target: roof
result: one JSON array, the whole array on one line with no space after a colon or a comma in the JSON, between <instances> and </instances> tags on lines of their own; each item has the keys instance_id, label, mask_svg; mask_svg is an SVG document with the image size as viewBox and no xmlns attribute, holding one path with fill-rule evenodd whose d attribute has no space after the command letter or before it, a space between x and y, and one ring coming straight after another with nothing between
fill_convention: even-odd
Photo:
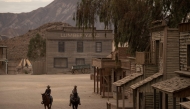
<instances>
[{"instance_id":1,"label":"roof","mask_svg":"<svg viewBox=\"0 0 190 109\"><path fill-rule=\"evenodd\" d=\"M127 76L122 79L119 80L113 83L113 85L117 86L121 86L136 78L144 74L140 73L133 73Z\"/></svg>"},{"instance_id":2,"label":"roof","mask_svg":"<svg viewBox=\"0 0 190 109\"><path fill-rule=\"evenodd\" d=\"M176 71L174 72L181 76L190 77L190 72L188 71Z\"/></svg>"},{"instance_id":3,"label":"roof","mask_svg":"<svg viewBox=\"0 0 190 109\"><path fill-rule=\"evenodd\" d=\"M141 81L137 82L137 83L130 86L132 89L135 89L142 86L143 85L159 77L163 75L163 73L155 73L154 75L150 76L147 78Z\"/></svg>"},{"instance_id":4,"label":"roof","mask_svg":"<svg viewBox=\"0 0 190 109\"><path fill-rule=\"evenodd\" d=\"M174 77L170 79L157 83L153 84L152 87L157 89L168 93L172 93L183 90L183 89L190 88L190 78L184 77L180 77L176 76L178 77Z\"/></svg>"},{"instance_id":5,"label":"roof","mask_svg":"<svg viewBox=\"0 0 190 109\"><path fill-rule=\"evenodd\" d=\"M182 107L190 109L190 101L186 102L179 103L183 106Z\"/></svg>"},{"instance_id":6,"label":"roof","mask_svg":"<svg viewBox=\"0 0 190 109\"><path fill-rule=\"evenodd\" d=\"M189 99L187 100L190 100L190 96L185 98Z\"/></svg>"},{"instance_id":7,"label":"roof","mask_svg":"<svg viewBox=\"0 0 190 109\"><path fill-rule=\"evenodd\" d=\"M7 48L7 46L0 45L0 48Z\"/></svg>"}]
</instances>

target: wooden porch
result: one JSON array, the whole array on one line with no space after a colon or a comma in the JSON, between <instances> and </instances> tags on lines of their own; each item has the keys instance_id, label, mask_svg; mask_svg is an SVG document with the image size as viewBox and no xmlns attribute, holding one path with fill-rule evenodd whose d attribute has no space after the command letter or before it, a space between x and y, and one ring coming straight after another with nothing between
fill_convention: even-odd
<instances>
[{"instance_id":1,"label":"wooden porch","mask_svg":"<svg viewBox=\"0 0 190 109\"><path fill-rule=\"evenodd\" d=\"M190 73L188 73L185 71L179 71L179 74L178 71L175 72L178 73L178 76L166 80L152 85L152 86L154 89L154 100L156 100L156 90L158 90L160 94L159 103L159 107L163 109L168 109L170 108L175 109L179 108L179 103L181 100L182 99L187 97L190 96ZM172 98L172 104L169 103L169 96L173 97ZM154 108L156 105L154 101L154 103ZM187 75L189 76L184 76L184 74ZM173 107L168 107L171 106ZM177 106L178 104L178 108ZM162 98L163 97L165 98Z\"/></svg>"},{"instance_id":2,"label":"wooden porch","mask_svg":"<svg viewBox=\"0 0 190 109\"><path fill-rule=\"evenodd\" d=\"M120 61L116 62L117 61L110 59L112 58L97 58L92 60L92 66L94 66L94 76L93 74L94 82L94 93L100 94L102 98L107 97L113 97L112 93L112 89L111 84L112 78L111 74L112 76L113 69L121 68L120 67L120 63L121 65Z\"/></svg>"}]
</instances>

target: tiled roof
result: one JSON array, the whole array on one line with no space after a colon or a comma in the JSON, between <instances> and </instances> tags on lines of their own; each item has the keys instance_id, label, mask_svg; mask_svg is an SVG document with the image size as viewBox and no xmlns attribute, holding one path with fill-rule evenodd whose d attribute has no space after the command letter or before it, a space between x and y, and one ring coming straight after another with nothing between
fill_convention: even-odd
<instances>
[{"instance_id":1,"label":"tiled roof","mask_svg":"<svg viewBox=\"0 0 190 109\"><path fill-rule=\"evenodd\" d=\"M186 88L190 87L190 78L184 77L177 77L179 76L172 78L164 81L153 84L152 87L156 88L156 89L170 93L173 93L177 91L180 91Z\"/></svg>"},{"instance_id":2,"label":"tiled roof","mask_svg":"<svg viewBox=\"0 0 190 109\"><path fill-rule=\"evenodd\" d=\"M158 78L158 77L163 75L163 73L157 73L153 75L148 77L145 79L141 81L137 82L137 83L130 86L132 89L135 89L153 80L157 78Z\"/></svg>"}]
</instances>

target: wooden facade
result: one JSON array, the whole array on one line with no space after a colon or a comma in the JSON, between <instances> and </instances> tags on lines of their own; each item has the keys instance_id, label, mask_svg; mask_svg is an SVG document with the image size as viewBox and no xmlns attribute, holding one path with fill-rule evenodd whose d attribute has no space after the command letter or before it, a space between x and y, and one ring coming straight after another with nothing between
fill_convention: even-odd
<instances>
[{"instance_id":1,"label":"wooden facade","mask_svg":"<svg viewBox=\"0 0 190 109\"><path fill-rule=\"evenodd\" d=\"M153 92L156 92L156 90L160 92L161 96L160 100L159 101L160 108L165 109L180 109L179 102L183 100L183 98L185 98L189 96L190 96L190 74L184 71L175 71L179 76L174 77L161 82L156 83L151 86L153 87L155 91ZM156 98L156 93L154 93L154 98ZM156 105L154 102L154 107ZM157 101L153 101L155 102Z\"/></svg>"},{"instance_id":2,"label":"wooden facade","mask_svg":"<svg viewBox=\"0 0 190 109\"><path fill-rule=\"evenodd\" d=\"M127 47L119 47L118 49L111 53L111 57L109 58L94 58L92 61L92 66L94 66L94 92L101 95L103 97L116 97L116 87L112 85L112 83L123 78L127 75L131 73L131 71L133 71L135 70L134 66L130 65L135 61L131 61L135 59L132 58L130 59L127 54L126 51L127 51ZM121 96L121 91L120 94Z\"/></svg>"},{"instance_id":3,"label":"wooden facade","mask_svg":"<svg viewBox=\"0 0 190 109\"><path fill-rule=\"evenodd\" d=\"M137 65L141 65L143 70L143 79L135 84L131 85L131 87L133 90L134 109L156 109L159 107L157 102L155 108L153 104L154 96L154 91L151 86L153 84L160 81L174 77L176 74L173 72L179 69L179 33L178 29L170 28L168 28L164 21L157 21L153 23L153 26L154 27L150 28L151 32L150 51L140 52L136 52L136 63ZM156 92L156 96L159 96L159 92Z\"/></svg>"},{"instance_id":4,"label":"wooden facade","mask_svg":"<svg viewBox=\"0 0 190 109\"><path fill-rule=\"evenodd\" d=\"M91 64L92 59L95 58L101 58L105 57L109 54L110 54L112 49L112 45L113 35L111 30L96 30L95 28L94 37L93 37L92 33L92 28L84 29L80 29L76 27L63 27L61 28L48 30L46 34L47 39L46 44L46 70L48 74L59 73L68 72L66 71L71 71L72 66L76 65L80 65ZM105 38L105 33L107 34Z\"/></svg>"},{"instance_id":5,"label":"wooden facade","mask_svg":"<svg viewBox=\"0 0 190 109\"><path fill-rule=\"evenodd\" d=\"M7 63L8 65L7 52L7 47L5 46L0 46L0 74L8 74L8 68Z\"/></svg>"}]
</instances>

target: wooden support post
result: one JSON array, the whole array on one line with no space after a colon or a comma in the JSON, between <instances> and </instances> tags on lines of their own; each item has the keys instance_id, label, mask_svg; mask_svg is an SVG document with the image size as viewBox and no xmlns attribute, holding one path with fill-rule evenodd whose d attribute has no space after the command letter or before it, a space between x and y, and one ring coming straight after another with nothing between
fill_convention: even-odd
<instances>
[{"instance_id":1,"label":"wooden support post","mask_svg":"<svg viewBox=\"0 0 190 109\"><path fill-rule=\"evenodd\" d=\"M156 89L154 89L154 109L156 109Z\"/></svg>"},{"instance_id":2,"label":"wooden support post","mask_svg":"<svg viewBox=\"0 0 190 109\"><path fill-rule=\"evenodd\" d=\"M110 84L110 79L108 77L108 102L109 100L109 95L110 89L109 86L110 88L109 82Z\"/></svg>"},{"instance_id":3,"label":"wooden support post","mask_svg":"<svg viewBox=\"0 0 190 109\"><path fill-rule=\"evenodd\" d=\"M125 109L125 86L123 86L123 92L122 96L123 102L123 109Z\"/></svg>"},{"instance_id":4,"label":"wooden support post","mask_svg":"<svg viewBox=\"0 0 190 109\"><path fill-rule=\"evenodd\" d=\"M105 76L104 75L105 71L104 69L102 73L103 85L103 97L105 97L105 82L104 78Z\"/></svg>"},{"instance_id":5,"label":"wooden support post","mask_svg":"<svg viewBox=\"0 0 190 109\"><path fill-rule=\"evenodd\" d=\"M116 109L119 109L119 105L118 94L118 87L116 85Z\"/></svg>"},{"instance_id":6,"label":"wooden support post","mask_svg":"<svg viewBox=\"0 0 190 109\"><path fill-rule=\"evenodd\" d=\"M96 67L94 67L94 94L95 92L95 86L96 88L95 83L95 81L96 77L95 79L96 71Z\"/></svg>"},{"instance_id":7,"label":"wooden support post","mask_svg":"<svg viewBox=\"0 0 190 109\"><path fill-rule=\"evenodd\" d=\"M133 92L133 109L136 109L136 89L134 89Z\"/></svg>"},{"instance_id":8,"label":"wooden support post","mask_svg":"<svg viewBox=\"0 0 190 109\"><path fill-rule=\"evenodd\" d=\"M168 109L168 94L165 93L165 109Z\"/></svg>"},{"instance_id":9,"label":"wooden support post","mask_svg":"<svg viewBox=\"0 0 190 109\"><path fill-rule=\"evenodd\" d=\"M98 81L99 69L98 67L97 69L97 76L96 74L97 78L97 95L99 92L99 86L98 83L99 85Z\"/></svg>"},{"instance_id":10,"label":"wooden support post","mask_svg":"<svg viewBox=\"0 0 190 109\"><path fill-rule=\"evenodd\" d=\"M162 109L162 92L160 90L159 95L159 109Z\"/></svg>"},{"instance_id":11,"label":"wooden support post","mask_svg":"<svg viewBox=\"0 0 190 109\"><path fill-rule=\"evenodd\" d=\"M176 97L173 97L173 109L176 109Z\"/></svg>"},{"instance_id":12,"label":"wooden support post","mask_svg":"<svg viewBox=\"0 0 190 109\"><path fill-rule=\"evenodd\" d=\"M102 93L102 68L100 71L100 96Z\"/></svg>"},{"instance_id":13,"label":"wooden support post","mask_svg":"<svg viewBox=\"0 0 190 109\"><path fill-rule=\"evenodd\" d=\"M96 89L96 67L94 67L94 94L96 91L95 92Z\"/></svg>"}]
</instances>

